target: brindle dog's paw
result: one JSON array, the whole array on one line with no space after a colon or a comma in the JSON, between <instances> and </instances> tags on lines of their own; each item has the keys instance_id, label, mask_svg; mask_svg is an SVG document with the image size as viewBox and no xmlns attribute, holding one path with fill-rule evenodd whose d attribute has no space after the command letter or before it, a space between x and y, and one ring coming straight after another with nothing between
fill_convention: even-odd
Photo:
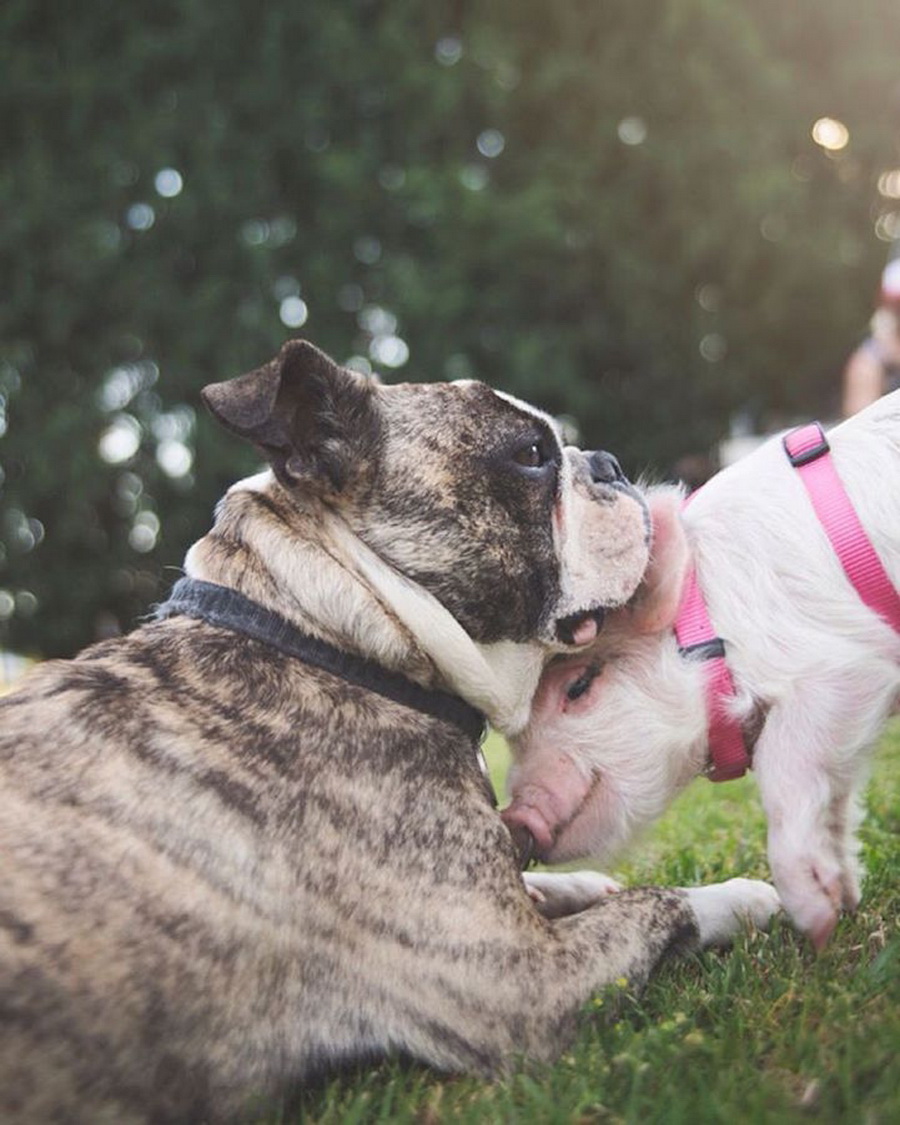
<instances>
[{"instance_id":1,"label":"brindle dog's paw","mask_svg":"<svg viewBox=\"0 0 900 1125\"><path fill-rule=\"evenodd\" d=\"M580 912L604 898L621 890L621 885L606 875L591 870L565 873L525 872L523 877L527 891L539 910L545 917L554 918Z\"/></svg>"},{"instance_id":2,"label":"brindle dog's paw","mask_svg":"<svg viewBox=\"0 0 900 1125\"><path fill-rule=\"evenodd\" d=\"M781 901L774 887L762 881L743 878L734 878L723 883L683 890L696 916L700 945L728 945L743 928L749 927L761 929L767 928L772 919L782 908Z\"/></svg>"}]
</instances>

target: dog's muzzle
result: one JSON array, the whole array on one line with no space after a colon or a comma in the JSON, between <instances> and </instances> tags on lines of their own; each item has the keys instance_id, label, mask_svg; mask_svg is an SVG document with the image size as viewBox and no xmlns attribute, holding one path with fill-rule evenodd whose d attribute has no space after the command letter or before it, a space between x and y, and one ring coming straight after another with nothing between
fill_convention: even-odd
<instances>
[{"instance_id":1,"label":"dog's muzzle","mask_svg":"<svg viewBox=\"0 0 900 1125\"><path fill-rule=\"evenodd\" d=\"M600 450L586 454L592 481L599 484L622 485L630 485L616 457L609 452Z\"/></svg>"},{"instance_id":2,"label":"dog's muzzle","mask_svg":"<svg viewBox=\"0 0 900 1125\"><path fill-rule=\"evenodd\" d=\"M622 603L633 590L640 576L636 568L640 560L632 557L640 554L640 546L647 547L649 525L646 500L625 475L616 457L605 450L585 451L570 448L565 452L571 468L574 499L565 518L572 521L573 526L567 525L563 536L573 573L581 574L566 591L558 608L563 614L552 622L552 640L567 647L582 647L595 641L603 627L606 610ZM609 568L608 575L598 574L597 584L592 586L586 577L592 568ZM634 579L629 589L627 579L616 573L622 566ZM620 512L631 509L631 499L638 507L630 516L620 516ZM641 512L642 522L638 526L633 516ZM641 540L636 549L635 539Z\"/></svg>"},{"instance_id":3,"label":"dog's muzzle","mask_svg":"<svg viewBox=\"0 0 900 1125\"><path fill-rule=\"evenodd\" d=\"M609 486L632 497L645 506L645 501L640 491L625 474L615 456L607 451L600 450L586 454L591 477L593 483Z\"/></svg>"}]
</instances>

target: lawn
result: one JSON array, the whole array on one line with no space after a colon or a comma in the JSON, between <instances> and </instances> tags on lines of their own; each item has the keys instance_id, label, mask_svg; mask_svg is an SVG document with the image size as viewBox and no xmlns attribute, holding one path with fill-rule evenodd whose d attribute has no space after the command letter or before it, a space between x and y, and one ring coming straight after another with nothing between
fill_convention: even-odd
<instances>
[{"instance_id":1,"label":"lawn","mask_svg":"<svg viewBox=\"0 0 900 1125\"><path fill-rule=\"evenodd\" d=\"M785 922L766 935L744 935L729 952L706 952L665 965L639 997L626 988L593 999L584 1010L577 1039L556 1065L520 1074L496 1085L438 1075L414 1064L392 1061L346 1074L306 1094L299 1108L281 1122L510 1122L628 1122L651 1123L838 1122L877 1125L900 1122L900 804L900 725L894 724L885 737L868 794L868 815L862 831L868 874L862 906L855 917L843 920L826 952L817 957ZM765 876L764 826L752 779L721 785L697 781L614 873L628 883L686 884L712 881L738 874ZM503 743L493 739L488 747L493 775L501 781L505 768Z\"/></svg>"}]
</instances>

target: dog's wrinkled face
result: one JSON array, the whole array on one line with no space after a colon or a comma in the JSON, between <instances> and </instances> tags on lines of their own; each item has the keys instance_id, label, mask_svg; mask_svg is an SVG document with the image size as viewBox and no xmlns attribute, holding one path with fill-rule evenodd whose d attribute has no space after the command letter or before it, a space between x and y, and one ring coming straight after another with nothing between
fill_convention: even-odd
<instances>
[{"instance_id":1,"label":"dog's wrinkled face","mask_svg":"<svg viewBox=\"0 0 900 1125\"><path fill-rule=\"evenodd\" d=\"M594 481L588 456L577 450L563 449L552 420L475 382L384 387L378 393L383 435L377 477L369 503L357 514L359 535L397 568L437 596L476 641L541 639L549 643L575 644L575 635L592 640L604 607L621 604L633 592L646 564L646 534L642 502L621 481Z\"/></svg>"},{"instance_id":2,"label":"dog's wrinkled face","mask_svg":"<svg viewBox=\"0 0 900 1125\"><path fill-rule=\"evenodd\" d=\"M266 368L206 389L205 399L219 420L263 449L280 481L303 502L317 501L338 512L361 540L398 571L437 597L476 642L539 640L561 648L594 640L604 608L622 604L635 590L647 564L647 523L644 502L622 477L611 458L563 448L554 422L537 410L477 383L382 385L341 368L304 341L292 341Z\"/></svg>"}]
</instances>

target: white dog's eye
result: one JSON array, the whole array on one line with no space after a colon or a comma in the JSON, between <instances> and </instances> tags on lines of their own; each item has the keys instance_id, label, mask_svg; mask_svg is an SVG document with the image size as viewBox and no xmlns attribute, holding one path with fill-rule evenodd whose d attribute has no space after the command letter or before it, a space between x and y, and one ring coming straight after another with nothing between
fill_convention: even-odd
<instances>
[{"instance_id":1,"label":"white dog's eye","mask_svg":"<svg viewBox=\"0 0 900 1125\"><path fill-rule=\"evenodd\" d=\"M585 695L600 672L600 665L590 665L581 675L570 684L566 690L566 696L569 701L574 701Z\"/></svg>"},{"instance_id":2,"label":"white dog's eye","mask_svg":"<svg viewBox=\"0 0 900 1125\"><path fill-rule=\"evenodd\" d=\"M588 674L580 677L569 686L566 692L567 698L571 701L576 700L584 695L588 690L592 681Z\"/></svg>"}]
</instances>

